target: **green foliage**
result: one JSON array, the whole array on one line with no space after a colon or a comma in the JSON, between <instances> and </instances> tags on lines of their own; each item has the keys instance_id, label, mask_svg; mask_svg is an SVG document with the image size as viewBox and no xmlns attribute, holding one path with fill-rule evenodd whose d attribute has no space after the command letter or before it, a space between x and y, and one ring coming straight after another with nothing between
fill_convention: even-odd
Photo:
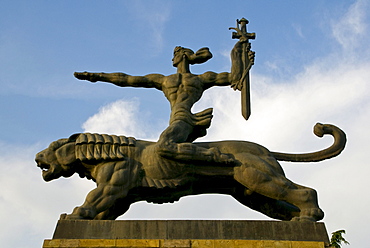
<instances>
[{"instance_id":1,"label":"green foliage","mask_svg":"<svg viewBox=\"0 0 370 248\"><path fill-rule=\"evenodd\" d=\"M349 244L342 235L343 234L345 234L345 230L340 230L333 232L332 235L330 242L330 246L334 247L335 248L341 248L341 243Z\"/></svg>"}]
</instances>

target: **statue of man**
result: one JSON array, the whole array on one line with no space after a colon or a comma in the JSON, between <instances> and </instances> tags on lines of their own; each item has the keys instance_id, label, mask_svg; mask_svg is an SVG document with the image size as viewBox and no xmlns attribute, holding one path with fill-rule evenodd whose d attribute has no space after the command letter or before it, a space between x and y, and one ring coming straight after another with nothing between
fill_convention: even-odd
<instances>
[{"instance_id":1,"label":"statue of man","mask_svg":"<svg viewBox=\"0 0 370 248\"><path fill-rule=\"evenodd\" d=\"M174 49L173 66L177 68L177 73L167 76L159 74L150 74L143 76L133 76L122 73L103 73L75 72L74 76L81 80L109 82L121 87L136 87L155 88L162 91L170 103L171 109L171 113L169 125L161 134L158 141L158 152L164 156L180 160L195 159L204 161L230 162L230 158L214 149L200 148L190 143L197 138L206 135L206 130L210 125L212 117L212 108L193 114L191 112L191 108L201 97L204 91L213 86L226 86L231 85L235 90L238 86L243 73L242 52L242 44L248 41L242 36L232 50L231 54L232 62L231 73L226 72L220 73L210 72L206 72L200 75L195 75L190 72L190 65L203 63L213 57L208 48L201 48L195 53L190 49L182 47L177 47ZM253 65L254 60L254 52L249 51L247 55Z\"/></svg>"}]
</instances>

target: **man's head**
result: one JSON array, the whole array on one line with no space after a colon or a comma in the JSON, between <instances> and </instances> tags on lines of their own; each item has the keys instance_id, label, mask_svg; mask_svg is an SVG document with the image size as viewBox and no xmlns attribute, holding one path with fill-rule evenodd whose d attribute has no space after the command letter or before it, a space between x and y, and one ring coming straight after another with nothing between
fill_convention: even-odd
<instances>
[{"instance_id":1,"label":"man's head","mask_svg":"<svg viewBox=\"0 0 370 248\"><path fill-rule=\"evenodd\" d=\"M191 49L178 46L174 48L174 56L172 60L173 62L173 66L177 68L178 65L183 59L185 57L189 64L198 64L203 63L212 58L212 54L207 47L199 49L195 54Z\"/></svg>"}]
</instances>

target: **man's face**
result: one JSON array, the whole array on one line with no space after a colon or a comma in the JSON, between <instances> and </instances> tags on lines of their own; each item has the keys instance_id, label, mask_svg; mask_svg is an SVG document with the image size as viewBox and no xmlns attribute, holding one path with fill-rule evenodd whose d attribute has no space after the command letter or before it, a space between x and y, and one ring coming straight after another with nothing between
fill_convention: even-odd
<instances>
[{"instance_id":1,"label":"man's face","mask_svg":"<svg viewBox=\"0 0 370 248\"><path fill-rule=\"evenodd\" d=\"M195 53L191 50L186 48L180 48L174 52L174 56L172 60L173 62L173 66L175 67L179 66L178 65L182 60L184 55L188 58Z\"/></svg>"}]
</instances>

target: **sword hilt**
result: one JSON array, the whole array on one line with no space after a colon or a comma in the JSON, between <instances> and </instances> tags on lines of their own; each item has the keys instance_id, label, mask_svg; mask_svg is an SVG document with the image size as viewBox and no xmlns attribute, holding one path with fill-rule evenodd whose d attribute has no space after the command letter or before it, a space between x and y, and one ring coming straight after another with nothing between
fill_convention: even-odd
<instances>
[{"instance_id":1,"label":"sword hilt","mask_svg":"<svg viewBox=\"0 0 370 248\"><path fill-rule=\"evenodd\" d=\"M247 19L243 18L239 20L238 18L236 21L237 23L235 28L230 27L229 30L232 29L236 31L232 33L232 38L235 39L239 39L242 37L244 37L248 39L254 39L256 38L256 34L254 33L248 33L246 27L246 26L249 22Z\"/></svg>"}]
</instances>

